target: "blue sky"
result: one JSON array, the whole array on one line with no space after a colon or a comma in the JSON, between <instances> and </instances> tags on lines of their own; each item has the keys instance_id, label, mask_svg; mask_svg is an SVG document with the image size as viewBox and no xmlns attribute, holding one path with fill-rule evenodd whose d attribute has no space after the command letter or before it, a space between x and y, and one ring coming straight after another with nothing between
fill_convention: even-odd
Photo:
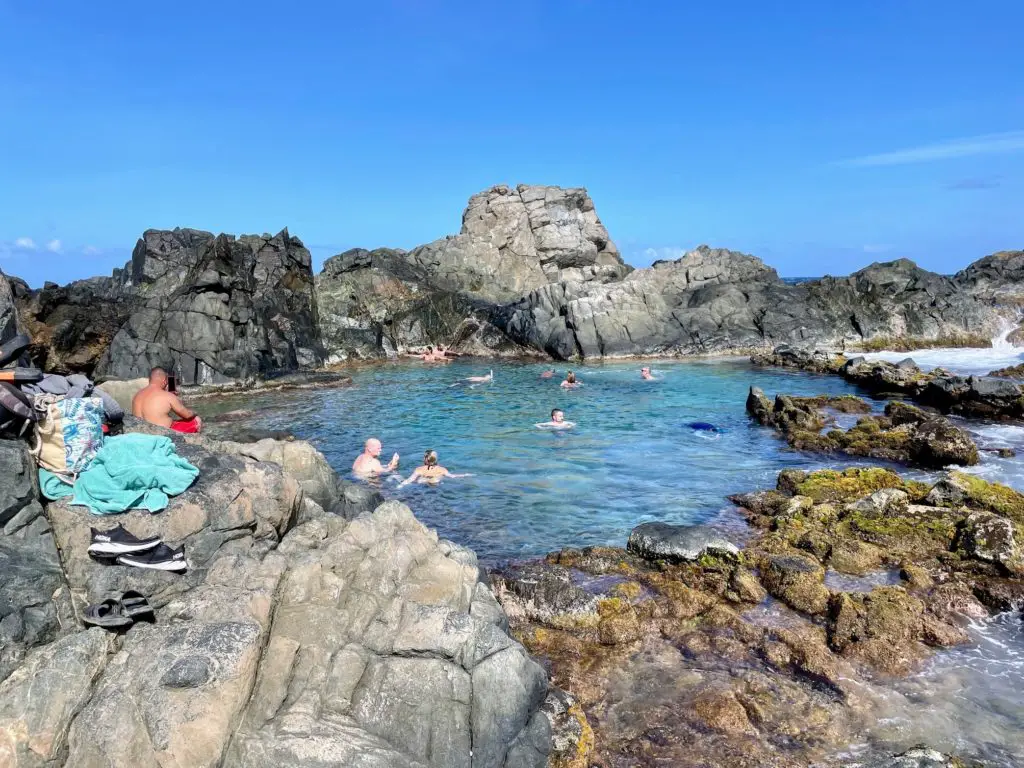
<instances>
[{"instance_id":1,"label":"blue sky","mask_svg":"<svg viewBox=\"0 0 1024 768\"><path fill-rule=\"evenodd\" d=\"M309 246L317 261L350 246L413 246L456 231L468 196L493 184L522 182L587 187L626 260L639 266L705 242L755 253L787 275L842 274L875 261L906 256L933 270L952 271L993 250L1024 247L1024 59L1019 52L1024 6L1019 0L974 3L910 0L897 3L745 2L702 3L545 0L498 3L383 0L374 3L233 1L160 3L0 0L0 101L0 269L38 284L104 274L125 261L143 229L182 226L235 233L289 230Z\"/></svg>"}]
</instances>

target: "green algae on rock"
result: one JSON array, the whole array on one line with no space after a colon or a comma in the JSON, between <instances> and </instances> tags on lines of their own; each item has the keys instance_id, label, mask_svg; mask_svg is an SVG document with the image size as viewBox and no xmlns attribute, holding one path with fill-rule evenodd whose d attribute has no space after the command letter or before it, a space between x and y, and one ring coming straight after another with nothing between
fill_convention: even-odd
<instances>
[{"instance_id":1,"label":"green algae on rock","mask_svg":"<svg viewBox=\"0 0 1024 768\"><path fill-rule=\"evenodd\" d=\"M863 416L849 430L832 429L827 432L822 431L836 421L828 410L846 413L862 413L871 410L867 403L853 396L833 397L796 397L778 394L773 405L760 388L751 387L746 404L747 412L761 424L774 427L784 436L791 447L800 450L873 458L940 469L950 464L973 465L979 460L977 447L967 432L940 416L903 403L888 403L885 416Z\"/></svg>"}]
</instances>

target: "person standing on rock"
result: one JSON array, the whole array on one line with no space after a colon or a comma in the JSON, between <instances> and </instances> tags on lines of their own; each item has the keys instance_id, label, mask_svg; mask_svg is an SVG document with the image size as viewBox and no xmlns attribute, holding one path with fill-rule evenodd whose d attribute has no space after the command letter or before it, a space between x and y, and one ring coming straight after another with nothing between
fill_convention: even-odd
<instances>
[{"instance_id":1,"label":"person standing on rock","mask_svg":"<svg viewBox=\"0 0 1024 768\"><path fill-rule=\"evenodd\" d=\"M382 465L379 459L382 449L382 442L375 438L370 438L365 442L364 450L353 463L352 470L354 474L365 477L370 477L391 472L398 468L399 461L399 453L394 453L388 465Z\"/></svg>"},{"instance_id":2,"label":"person standing on rock","mask_svg":"<svg viewBox=\"0 0 1024 768\"><path fill-rule=\"evenodd\" d=\"M148 385L134 395L132 402L132 414L148 422L171 429L178 432L189 434L200 433L202 426L202 420L195 412L185 406L174 392L168 391L169 377L166 371L160 367L154 367L150 372Z\"/></svg>"}]
</instances>

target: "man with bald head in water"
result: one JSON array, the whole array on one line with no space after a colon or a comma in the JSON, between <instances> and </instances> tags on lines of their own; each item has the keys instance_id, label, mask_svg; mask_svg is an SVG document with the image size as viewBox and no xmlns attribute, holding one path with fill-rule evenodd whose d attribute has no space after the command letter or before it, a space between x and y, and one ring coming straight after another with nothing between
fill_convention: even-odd
<instances>
[{"instance_id":1,"label":"man with bald head in water","mask_svg":"<svg viewBox=\"0 0 1024 768\"><path fill-rule=\"evenodd\" d=\"M195 412L185 406L174 392L169 391L169 376L162 367L154 367L150 373L148 385L135 394L132 403L132 414L148 422L187 434L199 433L202 427L202 420Z\"/></svg>"},{"instance_id":2,"label":"man with bald head in water","mask_svg":"<svg viewBox=\"0 0 1024 768\"><path fill-rule=\"evenodd\" d=\"M371 438L366 441L363 453L359 455L353 464L352 469L353 473L364 476L370 476L382 474L393 471L398 467L399 459L399 454L395 453L388 465L382 465L379 459L382 448L381 441L375 438Z\"/></svg>"}]
</instances>

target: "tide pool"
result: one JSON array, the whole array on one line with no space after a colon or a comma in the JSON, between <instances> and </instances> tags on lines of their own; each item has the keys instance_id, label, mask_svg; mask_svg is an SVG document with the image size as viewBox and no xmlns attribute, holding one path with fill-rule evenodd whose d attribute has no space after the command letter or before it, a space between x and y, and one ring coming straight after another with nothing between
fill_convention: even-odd
<instances>
[{"instance_id":1,"label":"tide pool","mask_svg":"<svg viewBox=\"0 0 1024 768\"><path fill-rule=\"evenodd\" d=\"M381 482L384 495L407 502L421 520L445 537L474 549L485 563L538 556L563 547L624 545L630 530L641 522L697 523L716 519L728 508L727 494L774 486L777 473L785 467L811 468L852 464L856 461L791 452L772 430L750 423L744 408L750 384L773 394L847 394L855 389L838 377L754 368L744 360L655 363L656 381L642 381L637 362L574 367L584 386L574 391L559 388L564 368L552 379L540 379L544 365L458 361L441 367L414 363L355 370L352 387L237 400L217 406L253 409L257 426L287 430L314 443L345 477L368 436L382 439L384 462L397 450L401 457L400 475L405 477L422 462L424 450L438 450L441 465L473 477L444 481L436 487ZM561 432L536 429L557 406L577 427ZM472 386L458 381L494 369L494 381ZM719 428L717 434L687 427L691 422L708 422Z\"/></svg>"}]
</instances>

